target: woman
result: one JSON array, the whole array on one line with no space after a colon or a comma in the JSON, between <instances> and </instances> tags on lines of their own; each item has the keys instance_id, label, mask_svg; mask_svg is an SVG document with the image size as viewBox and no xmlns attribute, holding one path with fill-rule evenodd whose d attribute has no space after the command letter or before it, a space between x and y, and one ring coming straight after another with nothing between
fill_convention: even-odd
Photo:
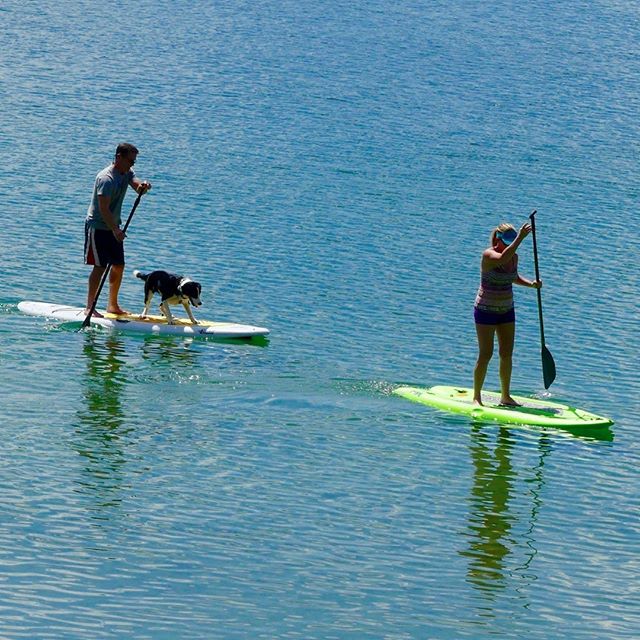
<instances>
[{"instance_id":1,"label":"woman","mask_svg":"<svg viewBox=\"0 0 640 640\"><path fill-rule=\"evenodd\" d=\"M491 235L491 246L483 252L481 264L481 281L474 307L474 316L478 341L479 353L474 372L474 403L482 405L481 392L489 362L493 354L494 334L497 334L500 360L501 404L508 406L519 406L510 395L510 385L512 369L512 358L515 334L515 317L512 287L513 283L539 289L543 282L527 280L518 274L518 258L516 251L518 247L531 231L531 225L527 221L517 233L512 225L503 223L494 229Z\"/></svg>"}]
</instances>

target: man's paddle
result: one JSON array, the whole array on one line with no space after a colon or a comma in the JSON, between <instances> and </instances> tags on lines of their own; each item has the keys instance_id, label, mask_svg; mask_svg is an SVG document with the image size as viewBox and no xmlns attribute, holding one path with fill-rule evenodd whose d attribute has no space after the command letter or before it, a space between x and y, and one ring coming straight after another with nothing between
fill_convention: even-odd
<instances>
[{"instance_id":1,"label":"man's paddle","mask_svg":"<svg viewBox=\"0 0 640 640\"><path fill-rule=\"evenodd\" d=\"M537 288L537 295L541 341L541 352L543 375L545 389L548 389L555 379L556 375L556 369L554 360L551 354L545 345L541 293L540 288ZM536 209L530 215L533 243L533 249L535 268L535 276L537 281L540 281L536 236L535 219Z\"/></svg>"},{"instance_id":2,"label":"man's paddle","mask_svg":"<svg viewBox=\"0 0 640 640\"><path fill-rule=\"evenodd\" d=\"M91 318L96 308L99 297L107 278L111 267L111 263L108 263L102 277L98 288L93 300L92 305L79 330L80 330L89 326ZM131 211L122 230L125 234L129 225L144 192L138 194Z\"/></svg>"}]
</instances>

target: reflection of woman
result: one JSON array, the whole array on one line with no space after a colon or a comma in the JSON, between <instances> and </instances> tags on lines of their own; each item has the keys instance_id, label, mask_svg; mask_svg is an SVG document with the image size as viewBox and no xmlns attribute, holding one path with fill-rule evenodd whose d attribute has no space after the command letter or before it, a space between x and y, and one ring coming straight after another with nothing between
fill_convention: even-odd
<instances>
[{"instance_id":1,"label":"reflection of woman","mask_svg":"<svg viewBox=\"0 0 640 640\"><path fill-rule=\"evenodd\" d=\"M509 512L509 504L513 497L515 472L511 461L511 457L514 441L507 429L502 428L498 431L494 449L491 448L488 436L475 426L471 431L470 451L474 467L473 484L469 501L469 548L459 553L469 558L468 576L472 584L487 593L506 586L508 556L512 553L516 542L513 538L512 529L517 526L517 514Z\"/></svg>"},{"instance_id":2,"label":"reflection of woman","mask_svg":"<svg viewBox=\"0 0 640 640\"><path fill-rule=\"evenodd\" d=\"M481 263L481 282L475 302L474 313L479 352L474 372L474 402L482 405L481 392L489 362L493 354L494 334L497 334L499 349L500 364L499 369L501 388L501 405L517 405L510 394L510 384L512 369L512 358L515 334L515 316L513 299L512 284L538 288L542 285L541 281L529 281L518 274L518 257L516 253L517 248L531 230L531 223L525 223L517 233L511 224L503 223L494 229L491 235L491 246L483 251Z\"/></svg>"}]
</instances>

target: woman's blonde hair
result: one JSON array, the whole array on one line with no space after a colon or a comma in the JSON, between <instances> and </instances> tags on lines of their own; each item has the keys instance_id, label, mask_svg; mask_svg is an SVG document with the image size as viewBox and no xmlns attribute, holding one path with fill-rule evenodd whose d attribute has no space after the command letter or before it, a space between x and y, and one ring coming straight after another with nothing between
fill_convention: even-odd
<instances>
[{"instance_id":1,"label":"woman's blonde hair","mask_svg":"<svg viewBox=\"0 0 640 640\"><path fill-rule=\"evenodd\" d=\"M503 233L510 229L516 231L515 227L510 223L502 222L492 231L490 239L490 246L493 247L495 246L497 239L496 237L498 233Z\"/></svg>"}]
</instances>

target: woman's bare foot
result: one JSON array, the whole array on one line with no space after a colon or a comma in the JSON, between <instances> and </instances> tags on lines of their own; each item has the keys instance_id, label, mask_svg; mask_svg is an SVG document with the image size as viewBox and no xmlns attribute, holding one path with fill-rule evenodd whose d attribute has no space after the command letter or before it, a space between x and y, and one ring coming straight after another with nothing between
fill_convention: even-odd
<instances>
[{"instance_id":1,"label":"woman's bare foot","mask_svg":"<svg viewBox=\"0 0 640 640\"><path fill-rule=\"evenodd\" d=\"M119 307L114 308L110 307L107 308L107 313L115 315L127 315L129 312Z\"/></svg>"},{"instance_id":2,"label":"woman's bare foot","mask_svg":"<svg viewBox=\"0 0 640 640\"><path fill-rule=\"evenodd\" d=\"M501 398L500 405L501 406L513 407L517 407L522 406L521 404L515 401L512 397L508 396L507 398Z\"/></svg>"},{"instance_id":3,"label":"woman's bare foot","mask_svg":"<svg viewBox=\"0 0 640 640\"><path fill-rule=\"evenodd\" d=\"M481 400L482 399L478 399L474 398L473 400L473 404L479 406L484 406Z\"/></svg>"}]
</instances>

